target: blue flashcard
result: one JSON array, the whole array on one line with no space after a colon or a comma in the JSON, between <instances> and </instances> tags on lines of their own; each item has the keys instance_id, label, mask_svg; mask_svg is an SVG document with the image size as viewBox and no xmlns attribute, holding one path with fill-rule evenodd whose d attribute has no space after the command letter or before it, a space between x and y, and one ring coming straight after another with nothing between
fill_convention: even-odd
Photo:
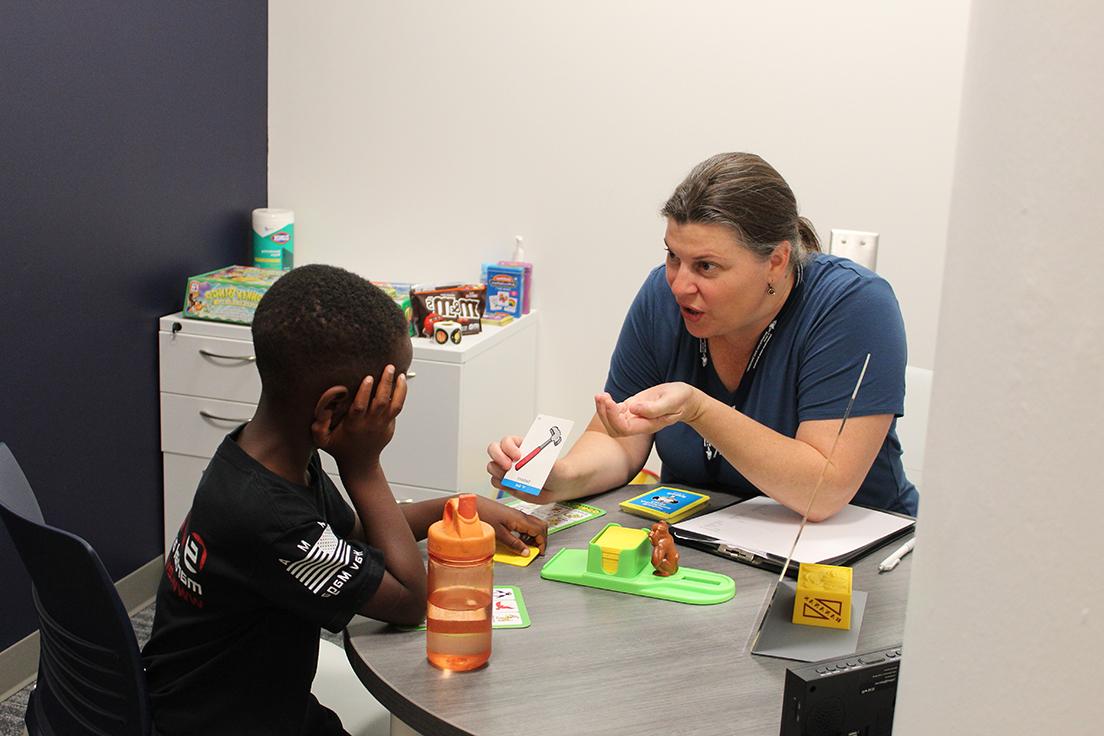
<instances>
[{"instance_id":1,"label":"blue flashcard","mask_svg":"<svg viewBox=\"0 0 1104 736\"><path fill-rule=\"evenodd\" d=\"M690 513L709 500L709 495L664 486L660 486L620 503L620 508L627 512L663 520L676 520Z\"/></svg>"}]
</instances>

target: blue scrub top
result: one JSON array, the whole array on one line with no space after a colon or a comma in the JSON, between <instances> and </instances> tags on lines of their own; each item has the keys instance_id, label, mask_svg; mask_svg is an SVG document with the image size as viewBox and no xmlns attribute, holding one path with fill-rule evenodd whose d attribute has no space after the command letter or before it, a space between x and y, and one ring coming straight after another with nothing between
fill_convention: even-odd
<instances>
[{"instance_id":1,"label":"blue scrub top","mask_svg":"<svg viewBox=\"0 0 1104 736\"><path fill-rule=\"evenodd\" d=\"M785 320L778 326L760 362L741 412L787 437L794 437L801 421L842 418L868 352L871 360L850 416L891 415L895 417L883 444L853 503L915 515L918 507L918 490L904 475L895 419L903 414L906 341L899 305L888 281L851 261L819 253L804 266L803 283ZM660 383L683 381L692 384L722 402L732 405L735 397L724 386L710 364L703 369L700 365L699 340L688 333L665 277L663 265L650 272L626 316L611 362L605 389L618 402ZM679 423L657 432L655 442L662 464L662 481L704 488L716 488L740 495L757 495L761 493L721 456L715 475L708 471L702 437L686 424Z\"/></svg>"}]
</instances>

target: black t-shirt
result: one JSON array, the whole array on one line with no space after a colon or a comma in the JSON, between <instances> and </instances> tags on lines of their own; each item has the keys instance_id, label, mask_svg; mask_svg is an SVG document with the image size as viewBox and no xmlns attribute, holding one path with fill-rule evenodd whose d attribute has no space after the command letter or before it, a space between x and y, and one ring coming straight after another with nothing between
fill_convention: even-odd
<instances>
[{"instance_id":1,"label":"black t-shirt","mask_svg":"<svg viewBox=\"0 0 1104 736\"><path fill-rule=\"evenodd\" d=\"M317 452L309 463L309 486L290 483L266 469L237 445L238 429L223 440L200 481L190 513L171 546L159 590L152 636L143 653L156 726L161 735L282 734L300 736L320 707L309 693L317 665L320 627L339 632L379 585L385 570L381 551L346 538L354 529L355 515L321 467Z\"/></svg>"}]
</instances>

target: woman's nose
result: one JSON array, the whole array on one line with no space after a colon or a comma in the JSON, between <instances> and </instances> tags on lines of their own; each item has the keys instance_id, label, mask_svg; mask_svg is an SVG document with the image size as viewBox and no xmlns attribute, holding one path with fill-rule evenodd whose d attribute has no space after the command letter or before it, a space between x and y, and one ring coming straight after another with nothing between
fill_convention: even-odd
<instances>
[{"instance_id":1,"label":"woman's nose","mask_svg":"<svg viewBox=\"0 0 1104 736\"><path fill-rule=\"evenodd\" d=\"M696 288L696 284L691 273L679 266L670 266L668 272L669 280L669 284L673 294L677 297L692 293Z\"/></svg>"}]
</instances>

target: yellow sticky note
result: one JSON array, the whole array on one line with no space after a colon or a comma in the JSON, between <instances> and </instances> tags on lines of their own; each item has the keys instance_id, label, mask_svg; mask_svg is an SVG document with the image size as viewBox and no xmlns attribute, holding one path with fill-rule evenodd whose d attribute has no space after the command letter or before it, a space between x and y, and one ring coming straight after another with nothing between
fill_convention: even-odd
<instances>
[{"instance_id":1,"label":"yellow sticky note","mask_svg":"<svg viewBox=\"0 0 1104 736\"><path fill-rule=\"evenodd\" d=\"M852 569L848 567L804 563L800 565L792 619L793 623L806 625L849 630L850 625L852 594Z\"/></svg>"},{"instance_id":2,"label":"yellow sticky note","mask_svg":"<svg viewBox=\"0 0 1104 736\"><path fill-rule=\"evenodd\" d=\"M499 543L496 546L496 551L493 557L494 561L516 566L527 566L535 559L539 551L537 547L529 546L527 555L520 555Z\"/></svg>"},{"instance_id":3,"label":"yellow sticky note","mask_svg":"<svg viewBox=\"0 0 1104 736\"><path fill-rule=\"evenodd\" d=\"M623 527L619 525L609 525L594 542L601 550L602 571L608 574L615 575L621 570L623 576L635 575L639 570L631 564L640 556L632 554L648 543L648 532L642 529ZM622 553L626 553L625 559L629 566L635 568L624 572L621 566Z\"/></svg>"}]
</instances>

